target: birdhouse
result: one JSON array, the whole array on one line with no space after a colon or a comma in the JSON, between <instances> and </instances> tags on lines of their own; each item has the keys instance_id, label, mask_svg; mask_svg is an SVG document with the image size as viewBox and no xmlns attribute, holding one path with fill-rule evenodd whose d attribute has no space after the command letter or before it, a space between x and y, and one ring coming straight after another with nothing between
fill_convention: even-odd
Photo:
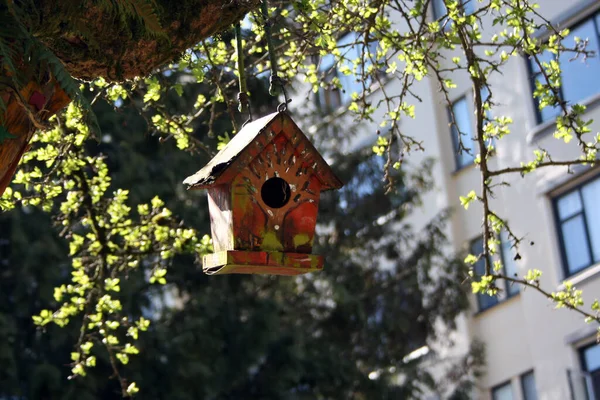
<instances>
[{"instance_id":1,"label":"birdhouse","mask_svg":"<svg viewBox=\"0 0 600 400\"><path fill-rule=\"evenodd\" d=\"M202 169L183 181L191 189L207 189L214 253L203 257L203 270L208 274L226 274L230 273L296 275L323 269L323 257L311 254L314 239L320 193L327 190L340 188L342 184L330 167L286 112L278 112L249 123Z\"/></svg>"}]
</instances>

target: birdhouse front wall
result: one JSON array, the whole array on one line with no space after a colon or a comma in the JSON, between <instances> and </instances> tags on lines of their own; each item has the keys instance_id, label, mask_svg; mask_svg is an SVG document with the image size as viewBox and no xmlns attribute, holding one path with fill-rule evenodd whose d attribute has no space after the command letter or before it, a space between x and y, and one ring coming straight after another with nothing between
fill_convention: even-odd
<instances>
[{"instance_id":1,"label":"birdhouse front wall","mask_svg":"<svg viewBox=\"0 0 600 400\"><path fill-rule=\"evenodd\" d=\"M233 237L235 250L292 252L297 253L310 253L313 245L321 184L314 172L315 163L303 140L294 135L287 135L282 130L278 133L272 130L266 133L273 138L233 180L231 188L231 201L233 216Z\"/></svg>"}]
</instances>

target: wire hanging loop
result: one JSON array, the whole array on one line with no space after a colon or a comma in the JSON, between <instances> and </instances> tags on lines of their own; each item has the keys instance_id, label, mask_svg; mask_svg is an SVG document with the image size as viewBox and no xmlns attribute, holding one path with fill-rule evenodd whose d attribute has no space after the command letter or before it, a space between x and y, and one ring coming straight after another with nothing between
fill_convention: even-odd
<instances>
[{"instance_id":1,"label":"wire hanging loop","mask_svg":"<svg viewBox=\"0 0 600 400\"><path fill-rule=\"evenodd\" d=\"M248 119L243 123L242 127L244 126L253 119L249 99L245 71L242 36L240 21L235 24L236 49L238 76L239 74L238 110L242 113L248 113Z\"/></svg>"},{"instance_id":2,"label":"wire hanging loop","mask_svg":"<svg viewBox=\"0 0 600 400\"><path fill-rule=\"evenodd\" d=\"M270 84L269 93L273 96L277 96L275 89L275 85L279 86L284 96L284 102L279 104L277 108L278 112L285 112L287 109L287 105L292 101L288 97L287 91L285 85L285 81L277 75L271 75L270 80Z\"/></svg>"},{"instance_id":3,"label":"wire hanging loop","mask_svg":"<svg viewBox=\"0 0 600 400\"><path fill-rule=\"evenodd\" d=\"M267 42L267 49L271 67L271 74L270 79L269 94L276 97L278 94L276 87L279 87L284 96L284 102L279 104L277 108L278 112L285 112L287 109L287 105L292 101L288 97L287 91L285 87L285 82L278 74L277 56L276 55L274 49L272 34L271 24L268 13L268 4L267 0L262 0L261 4L262 18L263 16L265 34Z\"/></svg>"}]
</instances>

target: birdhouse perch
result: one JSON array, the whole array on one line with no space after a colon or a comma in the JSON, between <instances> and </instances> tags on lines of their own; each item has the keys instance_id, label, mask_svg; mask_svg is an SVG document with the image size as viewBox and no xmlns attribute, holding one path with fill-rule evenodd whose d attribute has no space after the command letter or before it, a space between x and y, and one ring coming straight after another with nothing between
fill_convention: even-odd
<instances>
[{"instance_id":1,"label":"birdhouse perch","mask_svg":"<svg viewBox=\"0 0 600 400\"><path fill-rule=\"evenodd\" d=\"M191 189L207 189L213 244L215 253L203 256L203 270L208 274L219 274L234 273L257 274L295 275L320 270L323 266L323 257L311 254L315 232L320 192L342 187L342 183L335 175L330 167L286 112L278 112L249 123L202 169L183 181Z\"/></svg>"}]
</instances>

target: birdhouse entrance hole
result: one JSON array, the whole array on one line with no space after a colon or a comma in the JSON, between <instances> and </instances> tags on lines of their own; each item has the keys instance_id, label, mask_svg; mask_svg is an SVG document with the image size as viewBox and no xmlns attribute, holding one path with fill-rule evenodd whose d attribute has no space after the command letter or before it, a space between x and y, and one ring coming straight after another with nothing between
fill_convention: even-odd
<instances>
[{"instance_id":1,"label":"birdhouse entrance hole","mask_svg":"<svg viewBox=\"0 0 600 400\"><path fill-rule=\"evenodd\" d=\"M264 203L268 206L272 208L280 208L286 205L290 199L291 193L290 186L284 179L277 177L273 177L264 182L261 189L261 196Z\"/></svg>"}]
</instances>

